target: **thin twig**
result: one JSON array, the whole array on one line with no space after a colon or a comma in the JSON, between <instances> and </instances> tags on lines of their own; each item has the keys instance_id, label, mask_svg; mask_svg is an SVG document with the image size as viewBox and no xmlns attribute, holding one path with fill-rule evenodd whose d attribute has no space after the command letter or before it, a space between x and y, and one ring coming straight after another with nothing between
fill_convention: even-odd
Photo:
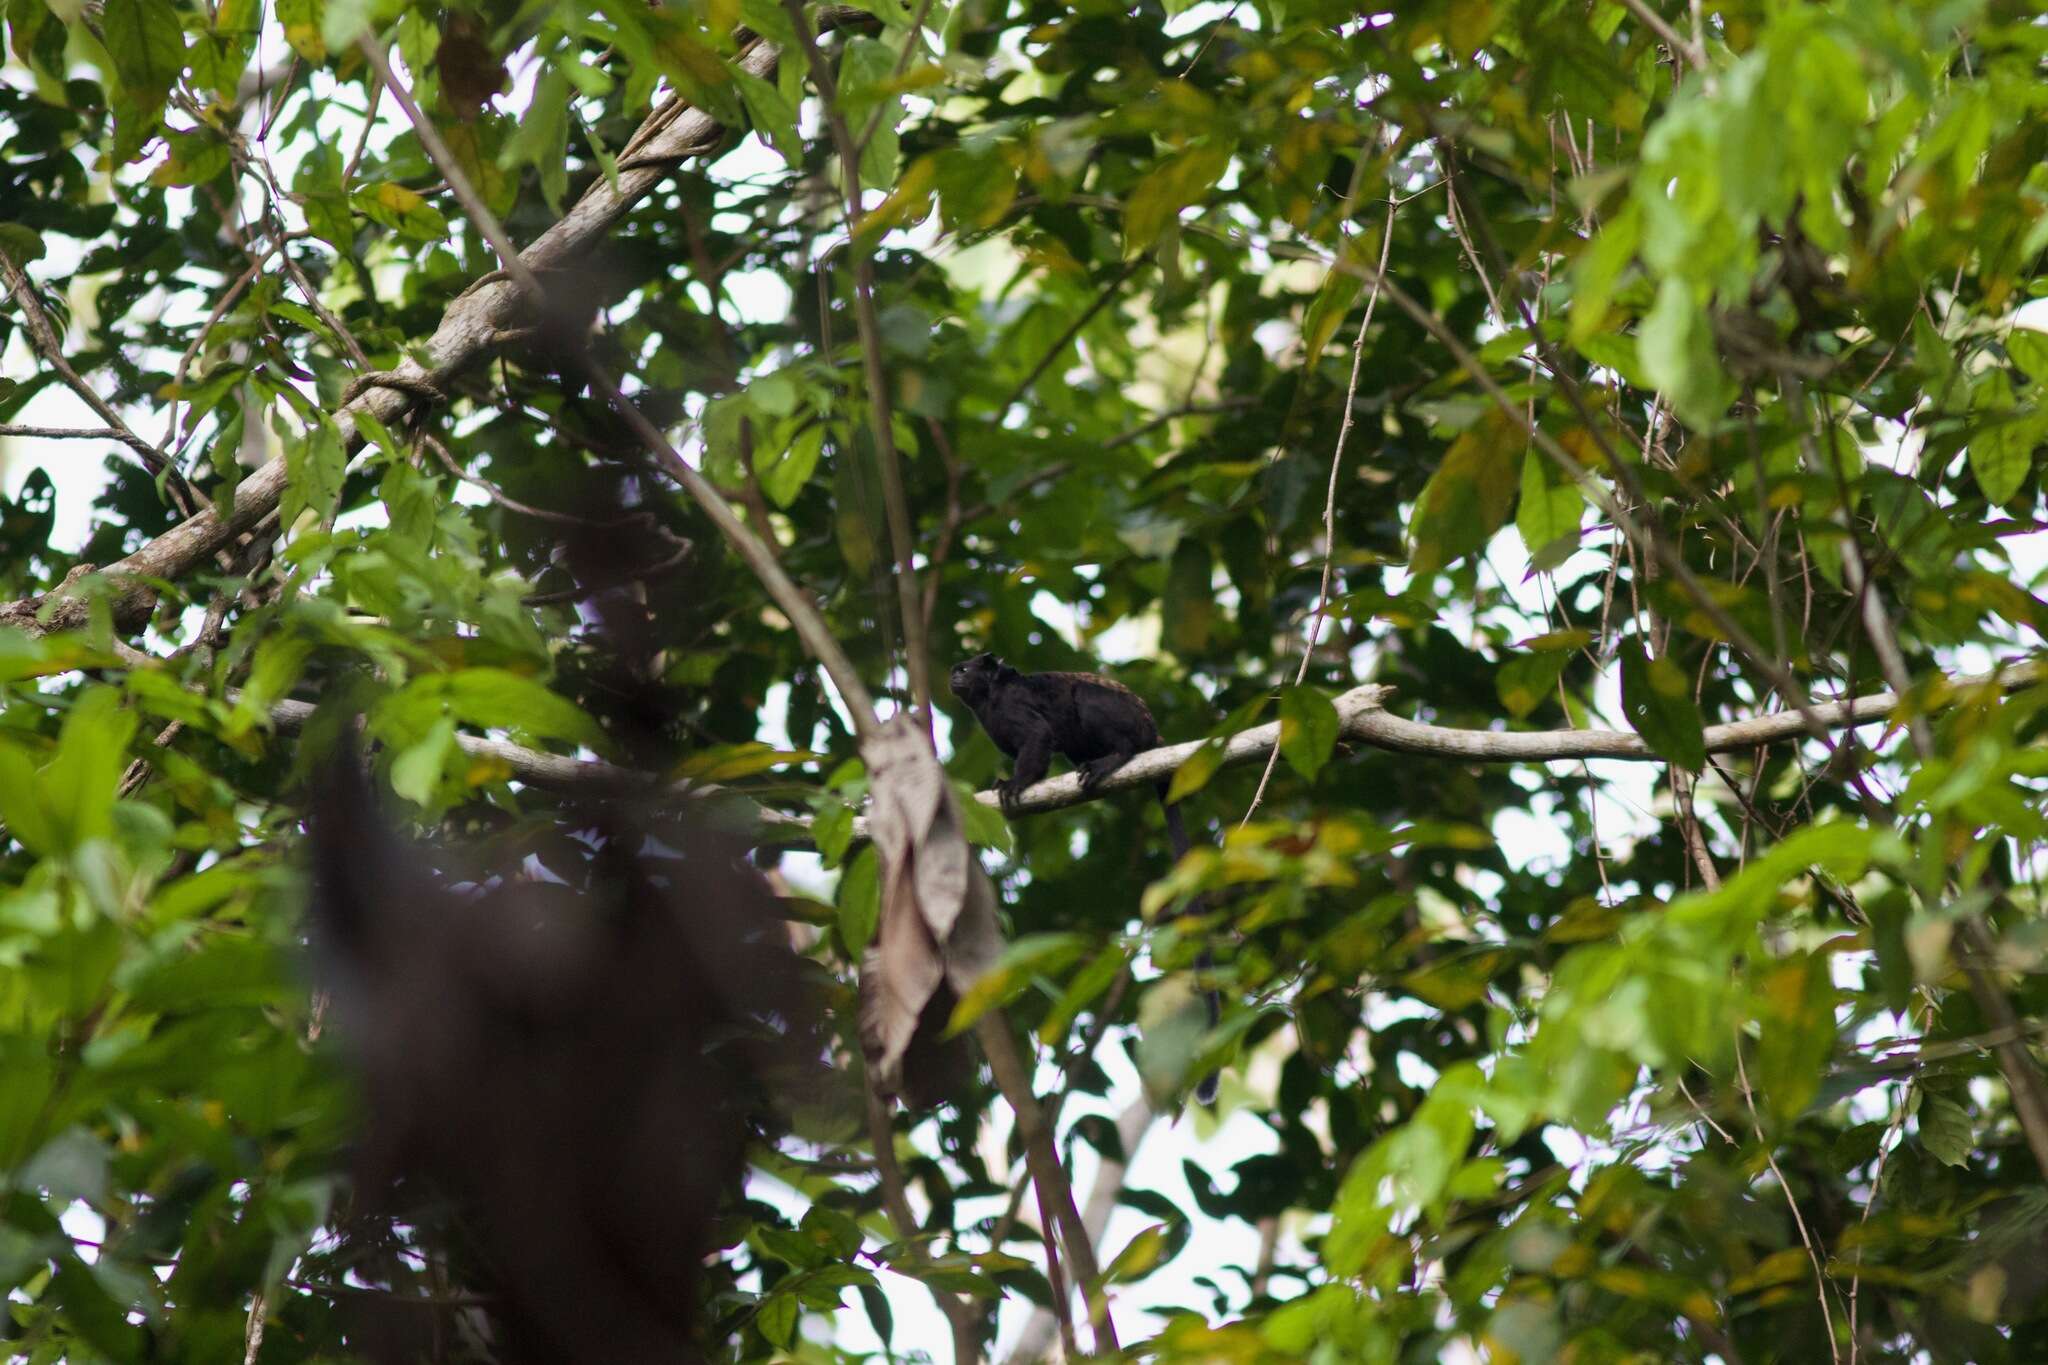
<instances>
[{"instance_id":1,"label":"thin twig","mask_svg":"<svg viewBox=\"0 0 2048 1365\"><path fill-rule=\"evenodd\" d=\"M1707 62L1703 51L1679 35L1677 31L1642 0L1622 0L1627 8L1645 23L1665 44L1674 55L1683 58L1696 69L1703 69Z\"/></svg>"},{"instance_id":2,"label":"thin twig","mask_svg":"<svg viewBox=\"0 0 2048 1365\"><path fill-rule=\"evenodd\" d=\"M1316 610L1308 630L1294 684L1298 688L1304 680L1320 638L1328 610L1336 549L1335 507L1344 451L1354 424L1355 399L1361 372L1364 346L1380 294L1376 281L1367 299L1365 312L1356 336L1340 426L1331 462L1323 520L1325 533L1322 572ZM1276 767L1279 751L1276 747L1269 757L1239 828L1248 823L1260 805ZM1378 278L1384 280L1390 256L1396 209L1390 201L1379 264Z\"/></svg>"},{"instance_id":3,"label":"thin twig","mask_svg":"<svg viewBox=\"0 0 2048 1365\"><path fill-rule=\"evenodd\" d=\"M1733 1041L1739 1082L1751 1120L1752 1127L1769 1167L1780 1186L1816 1277L1816 1289L1826 1326L1831 1359L1839 1364L1841 1359L1828 1292L1828 1282L1818 1250L1801 1211L1795 1193L1777 1163L1771 1143L1765 1136L1746 1071L1739 1029Z\"/></svg>"},{"instance_id":4,"label":"thin twig","mask_svg":"<svg viewBox=\"0 0 2048 1365\"><path fill-rule=\"evenodd\" d=\"M824 116L839 153L854 272L853 301L867 387L867 404L897 573L897 585L907 675L914 705L929 736L932 716L930 665L912 541L914 526L902 480L901 459L894 438L890 384L882 356L879 324L875 309L871 243L862 244L863 214L859 173L860 154L839 105L836 80L817 43L801 0L784 1L817 88Z\"/></svg>"},{"instance_id":5,"label":"thin twig","mask_svg":"<svg viewBox=\"0 0 2048 1365\"><path fill-rule=\"evenodd\" d=\"M1119 287L1128 280L1142 262L1143 257L1134 257L1120 268L1113 278L1105 284L1089 307L1056 339L1026 376L997 407L998 414L1006 411L1026 396L1041 376L1078 336L1093 319L1116 298Z\"/></svg>"}]
</instances>

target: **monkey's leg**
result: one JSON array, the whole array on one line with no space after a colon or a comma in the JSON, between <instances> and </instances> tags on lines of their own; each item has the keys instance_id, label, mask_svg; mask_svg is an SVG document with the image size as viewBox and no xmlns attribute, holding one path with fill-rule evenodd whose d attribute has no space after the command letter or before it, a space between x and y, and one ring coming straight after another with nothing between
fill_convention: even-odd
<instances>
[{"instance_id":1,"label":"monkey's leg","mask_svg":"<svg viewBox=\"0 0 2048 1365\"><path fill-rule=\"evenodd\" d=\"M1081 765L1079 772L1083 792L1092 792L1100 782L1129 762L1134 755L1134 751L1124 750L1104 755Z\"/></svg>"},{"instance_id":2,"label":"monkey's leg","mask_svg":"<svg viewBox=\"0 0 2048 1365\"><path fill-rule=\"evenodd\" d=\"M996 787L1004 811L1014 811L1019 795L1026 789L1043 779L1049 768L1054 736L1049 725L1039 725L1028 731L1019 744L1013 764L1012 777Z\"/></svg>"}]
</instances>

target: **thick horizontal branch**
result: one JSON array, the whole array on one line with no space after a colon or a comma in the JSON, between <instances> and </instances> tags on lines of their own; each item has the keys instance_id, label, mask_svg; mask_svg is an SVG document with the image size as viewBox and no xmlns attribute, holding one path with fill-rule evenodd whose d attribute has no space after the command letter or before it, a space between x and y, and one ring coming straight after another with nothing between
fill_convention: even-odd
<instances>
[{"instance_id":1,"label":"thick horizontal branch","mask_svg":"<svg viewBox=\"0 0 2048 1365\"><path fill-rule=\"evenodd\" d=\"M1392 687L1365 684L1334 699L1342 738L1374 748L1482 763L1518 763L1594 759L1652 762L1662 760L1633 733L1598 729L1531 731L1475 730L1436 726L1395 717L1382 709ZM456 741L465 752L503 764L513 779L539 788L592 794L646 790L650 779L636 771L603 761L545 753L505 741L462 735ZM1070 772L1046 779L1021 793L1015 811L1024 815L1072 806L1100 795L1164 782L1207 741L1194 741L1159 747L1139 754L1088 792L1082 790L1079 774ZM1810 724L1808 714L1783 711L1705 728L1704 739L1708 752L1738 751L1800 737ZM1813 706L1810 714L1831 728L1846 728L1885 721L1898 709L1899 697L1888 692ZM1951 695L1990 685L2009 691L2048 679L2048 668L2031 661L1988 673L1956 676L1945 680ZM1263 758L1278 744L1280 725L1270 722L1238 733L1223 743L1223 763L1234 764ZM771 831L786 831L792 843L807 840L810 821L805 817L764 810L761 816ZM308 702L286 701L272 707L276 728L290 732L300 729L314 708ZM678 795L702 795L723 789L685 782L673 788ZM989 807L1000 806L996 792L984 791L975 798ZM865 820L855 820L856 837L865 837Z\"/></svg>"}]
</instances>

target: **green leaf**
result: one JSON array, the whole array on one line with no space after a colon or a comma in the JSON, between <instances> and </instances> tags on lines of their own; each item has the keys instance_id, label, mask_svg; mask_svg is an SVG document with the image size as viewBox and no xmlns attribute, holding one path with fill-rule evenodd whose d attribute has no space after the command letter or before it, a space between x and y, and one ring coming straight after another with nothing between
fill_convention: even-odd
<instances>
[{"instance_id":1,"label":"green leaf","mask_svg":"<svg viewBox=\"0 0 2048 1365\"><path fill-rule=\"evenodd\" d=\"M1802 953L1768 966L1757 985L1757 1019L1759 1028L1754 1079L1761 1092L1763 1107L1776 1121L1787 1124L1798 1117L1818 1092L1824 1068L1835 1043L1834 992L1826 953Z\"/></svg>"},{"instance_id":2,"label":"green leaf","mask_svg":"<svg viewBox=\"0 0 2048 1365\"><path fill-rule=\"evenodd\" d=\"M1164 1225L1155 1224L1142 1230L1133 1237L1102 1272L1104 1283L1122 1283L1141 1279L1155 1270L1165 1261L1167 1246L1166 1229Z\"/></svg>"},{"instance_id":3,"label":"green leaf","mask_svg":"<svg viewBox=\"0 0 2048 1365\"><path fill-rule=\"evenodd\" d=\"M102 37L124 92L140 104L161 104L185 69L185 41L176 10L168 0L107 0L101 18Z\"/></svg>"},{"instance_id":4,"label":"green leaf","mask_svg":"<svg viewBox=\"0 0 2048 1365\"><path fill-rule=\"evenodd\" d=\"M819 462L826 430L824 424L814 422L798 432L788 447L777 457L768 446L757 448L756 464L764 494L777 508L787 509L806 486ZM765 450L771 456L764 466L761 457Z\"/></svg>"},{"instance_id":5,"label":"green leaf","mask_svg":"<svg viewBox=\"0 0 2048 1365\"><path fill-rule=\"evenodd\" d=\"M374 221L416 240L439 241L448 236L448 223L441 211L415 192L394 182L386 181L357 189L351 197L351 203Z\"/></svg>"},{"instance_id":6,"label":"green leaf","mask_svg":"<svg viewBox=\"0 0 2048 1365\"><path fill-rule=\"evenodd\" d=\"M1619 278L1635 257L1641 234L1641 209L1632 201L1606 219L1593 241L1579 254L1572 271L1574 284L1568 333L1573 345L1582 348L1606 326L1608 313Z\"/></svg>"},{"instance_id":7,"label":"green leaf","mask_svg":"<svg viewBox=\"0 0 2048 1365\"><path fill-rule=\"evenodd\" d=\"M1148 173L1127 196L1124 217L1124 254L1127 260L1149 250L1184 209L1208 193L1229 166L1234 148L1224 143L1206 142L1171 158Z\"/></svg>"},{"instance_id":8,"label":"green leaf","mask_svg":"<svg viewBox=\"0 0 2048 1365\"><path fill-rule=\"evenodd\" d=\"M1624 640L1619 648L1622 665L1622 706L1630 725L1654 752L1676 766L1690 772L1699 772L1705 765L1703 723L1687 675L1666 657L1649 659L1639 639Z\"/></svg>"},{"instance_id":9,"label":"green leaf","mask_svg":"<svg viewBox=\"0 0 2048 1365\"><path fill-rule=\"evenodd\" d=\"M797 1299L792 1293L778 1291L763 1302L756 1318L756 1324L764 1337L773 1345L780 1348L788 1348L793 1340L800 1309Z\"/></svg>"},{"instance_id":10,"label":"green leaf","mask_svg":"<svg viewBox=\"0 0 2048 1365\"><path fill-rule=\"evenodd\" d=\"M333 511L343 486L348 457L339 432L331 422L322 419L302 439L288 440L285 447L287 482L281 505L282 524L287 528L295 524L302 514L310 512L323 519Z\"/></svg>"},{"instance_id":11,"label":"green leaf","mask_svg":"<svg viewBox=\"0 0 2048 1365\"><path fill-rule=\"evenodd\" d=\"M2048 431L2048 419L2039 414L2020 415L2011 411L1994 411L1978 414L1979 428L1972 434L1967 447L1968 464L1987 501L2000 505L2010 504L2022 488L2031 470L2034 447Z\"/></svg>"},{"instance_id":12,"label":"green leaf","mask_svg":"<svg viewBox=\"0 0 2048 1365\"><path fill-rule=\"evenodd\" d=\"M1105 949L1074 975L1039 1026L1038 1035L1048 1046L1057 1045L1064 1037L1076 1017L1099 997L1128 965L1130 952L1129 948L1114 945Z\"/></svg>"},{"instance_id":13,"label":"green leaf","mask_svg":"<svg viewBox=\"0 0 2048 1365\"><path fill-rule=\"evenodd\" d=\"M1168 646L1177 654L1187 657L1201 655L1209 646L1217 615L1211 548L1206 540L1195 536L1182 537L1171 560L1162 605Z\"/></svg>"},{"instance_id":14,"label":"green leaf","mask_svg":"<svg viewBox=\"0 0 2048 1365\"><path fill-rule=\"evenodd\" d=\"M11 742L0 740L0 818L11 835L32 852L44 857L61 852L58 832L41 800L37 766L29 754Z\"/></svg>"},{"instance_id":15,"label":"green leaf","mask_svg":"<svg viewBox=\"0 0 2048 1365\"><path fill-rule=\"evenodd\" d=\"M1220 739L1213 739L1205 743L1179 765L1171 781L1167 798L1168 804L1174 804L1201 790L1222 765L1226 743Z\"/></svg>"},{"instance_id":16,"label":"green leaf","mask_svg":"<svg viewBox=\"0 0 2048 1365\"><path fill-rule=\"evenodd\" d=\"M1638 350L1646 373L1682 419L1695 426L1710 428L1719 423L1735 392L1721 366L1707 307L1683 278L1671 277L1664 279L1651 312L1643 320L1638 337Z\"/></svg>"},{"instance_id":17,"label":"green leaf","mask_svg":"<svg viewBox=\"0 0 2048 1365\"><path fill-rule=\"evenodd\" d=\"M1526 718L1547 701L1556 698L1556 685L1572 655L1564 651L1544 651L1516 655L1508 659L1495 675L1496 693L1509 712L1518 719Z\"/></svg>"},{"instance_id":18,"label":"green leaf","mask_svg":"<svg viewBox=\"0 0 2048 1365\"><path fill-rule=\"evenodd\" d=\"M324 35L326 16L326 0L277 0L276 13L278 22L282 25L286 41L303 60L315 67L325 65L329 48Z\"/></svg>"},{"instance_id":19,"label":"green leaf","mask_svg":"<svg viewBox=\"0 0 2048 1365\"><path fill-rule=\"evenodd\" d=\"M1465 555L1479 552L1505 522L1517 490L1517 460L1526 445L1526 435L1490 408L1477 424L1456 439L1416 500L1410 528L1410 571L1418 578L1430 576Z\"/></svg>"},{"instance_id":20,"label":"green leaf","mask_svg":"<svg viewBox=\"0 0 2048 1365\"><path fill-rule=\"evenodd\" d=\"M556 693L535 678L496 668L468 668L453 674L426 677L413 684L431 695L444 695L460 719L479 727L512 729L541 738L566 740L596 749L609 749L608 740L592 718L572 701Z\"/></svg>"},{"instance_id":21,"label":"green leaf","mask_svg":"<svg viewBox=\"0 0 2048 1365\"><path fill-rule=\"evenodd\" d=\"M1339 717L1329 698L1317 688L1305 684L1286 688L1281 694L1279 747L1288 764L1305 780L1311 782L1331 757L1340 729Z\"/></svg>"},{"instance_id":22,"label":"green leaf","mask_svg":"<svg viewBox=\"0 0 2048 1365\"><path fill-rule=\"evenodd\" d=\"M393 760L390 772L391 785L399 795L421 807L433 808L447 761L455 750L456 727L452 717L443 716L435 722L425 738L408 747Z\"/></svg>"},{"instance_id":23,"label":"green leaf","mask_svg":"<svg viewBox=\"0 0 2048 1365\"><path fill-rule=\"evenodd\" d=\"M567 140L570 123L568 105L570 90L568 77L559 64L551 63L540 79L525 115L518 121L500 153L500 164L510 171L529 164L536 168L543 196L551 210L560 213L567 188Z\"/></svg>"},{"instance_id":24,"label":"green leaf","mask_svg":"<svg viewBox=\"0 0 2048 1365\"><path fill-rule=\"evenodd\" d=\"M1023 936L1007 945L998 960L961 995L947 1024L947 1036L957 1035L974 1024L990 1010L1007 1004L1028 988L1037 977L1053 975L1087 951L1093 941L1086 935L1074 933L1046 933Z\"/></svg>"},{"instance_id":25,"label":"green leaf","mask_svg":"<svg viewBox=\"0 0 2048 1365\"><path fill-rule=\"evenodd\" d=\"M1921 1145L1931 1155L1948 1166L1966 1166L1974 1150L1974 1135L1968 1112L1956 1101L1931 1093L1923 1093L1918 1113L1918 1128Z\"/></svg>"},{"instance_id":26,"label":"green leaf","mask_svg":"<svg viewBox=\"0 0 2048 1365\"><path fill-rule=\"evenodd\" d=\"M778 86L733 66L730 73L756 131L781 154L792 169L802 165L803 143L798 130L796 108L783 95Z\"/></svg>"},{"instance_id":27,"label":"green leaf","mask_svg":"<svg viewBox=\"0 0 2048 1365\"><path fill-rule=\"evenodd\" d=\"M1320 356L1361 291L1364 281L1357 273L1333 267L1328 273L1303 322L1303 346L1305 355L1312 358Z\"/></svg>"},{"instance_id":28,"label":"green leaf","mask_svg":"<svg viewBox=\"0 0 2048 1365\"><path fill-rule=\"evenodd\" d=\"M2048 332L2025 327L2016 327L2007 336L2005 345L2008 356L2028 377L2037 383L2048 385Z\"/></svg>"},{"instance_id":29,"label":"green leaf","mask_svg":"<svg viewBox=\"0 0 2048 1365\"><path fill-rule=\"evenodd\" d=\"M319 11L321 48L327 53L342 52L354 46L360 37L374 26L382 0L324 0Z\"/></svg>"},{"instance_id":30,"label":"green leaf","mask_svg":"<svg viewBox=\"0 0 2048 1365\"><path fill-rule=\"evenodd\" d=\"M852 844L854 825L854 812L852 807L835 796L828 795L820 798L813 818L812 835L826 868L831 869L839 864Z\"/></svg>"},{"instance_id":31,"label":"green leaf","mask_svg":"<svg viewBox=\"0 0 2048 1365\"><path fill-rule=\"evenodd\" d=\"M1535 570L1542 571L1555 567L1577 549L1585 500L1577 486L1533 446L1524 455L1515 524Z\"/></svg>"},{"instance_id":32,"label":"green leaf","mask_svg":"<svg viewBox=\"0 0 2048 1365\"><path fill-rule=\"evenodd\" d=\"M993 848L1006 855L1014 848L1014 836L1007 820L999 808L976 799L976 793L961 785L956 789L962 813L963 831L971 845Z\"/></svg>"},{"instance_id":33,"label":"green leaf","mask_svg":"<svg viewBox=\"0 0 2048 1365\"><path fill-rule=\"evenodd\" d=\"M108 837L112 832L112 814L117 785L127 764L127 751L139 725L136 715L121 705L121 694L113 688L95 688L85 693L66 715L55 757L42 771L38 785L58 846L74 851L89 840Z\"/></svg>"},{"instance_id":34,"label":"green leaf","mask_svg":"<svg viewBox=\"0 0 2048 1365\"><path fill-rule=\"evenodd\" d=\"M841 874L835 900L838 913L838 927L850 957L857 959L872 942L879 919L880 877L878 854L872 844L865 844Z\"/></svg>"}]
</instances>

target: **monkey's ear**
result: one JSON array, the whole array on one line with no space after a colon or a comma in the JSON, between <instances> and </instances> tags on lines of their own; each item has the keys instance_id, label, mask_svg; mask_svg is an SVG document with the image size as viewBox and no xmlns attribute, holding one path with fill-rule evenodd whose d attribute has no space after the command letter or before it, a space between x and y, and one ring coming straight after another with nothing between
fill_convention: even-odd
<instances>
[{"instance_id":1,"label":"monkey's ear","mask_svg":"<svg viewBox=\"0 0 2048 1365\"><path fill-rule=\"evenodd\" d=\"M977 668L988 667L1000 667L1000 662L992 652L984 652L969 659L969 665Z\"/></svg>"}]
</instances>

